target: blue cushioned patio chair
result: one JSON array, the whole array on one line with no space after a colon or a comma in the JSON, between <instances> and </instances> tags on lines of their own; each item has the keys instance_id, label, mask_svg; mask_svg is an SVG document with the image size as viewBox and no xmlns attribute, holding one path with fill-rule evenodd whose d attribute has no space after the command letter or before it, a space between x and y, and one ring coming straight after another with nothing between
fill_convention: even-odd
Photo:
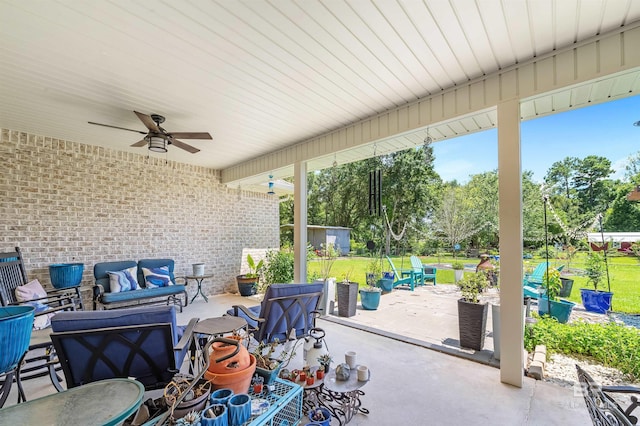
<instances>
[{"instance_id":1,"label":"blue cushioned patio chair","mask_svg":"<svg viewBox=\"0 0 640 426\"><path fill-rule=\"evenodd\" d=\"M240 305L234 305L226 314L241 317L247 321L250 332L256 341L268 343L276 341L285 342L291 337L292 330L295 330L295 339L299 339L308 335L310 330L315 327L315 321L319 299L323 292L323 283L305 284L273 284L268 287L261 305L247 307Z\"/></svg>"},{"instance_id":2,"label":"blue cushioned patio chair","mask_svg":"<svg viewBox=\"0 0 640 426\"><path fill-rule=\"evenodd\" d=\"M174 306L147 306L122 310L64 312L57 315L52 319L52 341L65 376L67 389L103 379L132 377L139 381L148 389L157 389L165 387L180 369L190 347L194 327L199 319L193 318L186 327L176 326L176 314Z\"/></svg>"},{"instance_id":3,"label":"blue cushioned patio chair","mask_svg":"<svg viewBox=\"0 0 640 426\"><path fill-rule=\"evenodd\" d=\"M403 285L409 286L412 292L414 289L415 284L414 275L412 270L404 270L399 273L390 257L386 256L392 270L396 279L393 283L393 288Z\"/></svg>"}]
</instances>

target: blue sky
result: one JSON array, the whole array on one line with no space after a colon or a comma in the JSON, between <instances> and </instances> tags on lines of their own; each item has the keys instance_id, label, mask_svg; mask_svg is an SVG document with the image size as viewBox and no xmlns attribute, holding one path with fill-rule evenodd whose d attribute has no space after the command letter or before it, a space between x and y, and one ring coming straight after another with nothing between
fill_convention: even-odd
<instances>
[{"instance_id":1,"label":"blue sky","mask_svg":"<svg viewBox=\"0 0 640 426\"><path fill-rule=\"evenodd\" d=\"M534 181L541 182L552 164L569 156L583 158L590 154L609 158L616 173L613 178L623 178L625 163L628 157L640 151L640 127L633 126L633 123L640 120L640 95L523 122L521 123L522 157L522 169L534 171ZM497 169L497 129L486 131L434 143L435 169L446 182L457 178L459 183L467 183L470 175Z\"/></svg>"}]
</instances>

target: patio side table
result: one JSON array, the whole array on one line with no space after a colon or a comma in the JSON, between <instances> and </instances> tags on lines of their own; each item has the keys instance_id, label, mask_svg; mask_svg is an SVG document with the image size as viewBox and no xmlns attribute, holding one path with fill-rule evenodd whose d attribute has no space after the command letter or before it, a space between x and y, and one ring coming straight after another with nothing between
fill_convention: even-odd
<instances>
[{"instance_id":1,"label":"patio side table","mask_svg":"<svg viewBox=\"0 0 640 426\"><path fill-rule=\"evenodd\" d=\"M197 284L197 290L191 301L191 303L193 303L197 296L200 295L204 298L205 302L209 303L208 302L208 299L202 290L202 281L205 279L212 278L214 274L206 274L202 275L187 275L185 278L188 284L188 280L195 280Z\"/></svg>"}]
</instances>

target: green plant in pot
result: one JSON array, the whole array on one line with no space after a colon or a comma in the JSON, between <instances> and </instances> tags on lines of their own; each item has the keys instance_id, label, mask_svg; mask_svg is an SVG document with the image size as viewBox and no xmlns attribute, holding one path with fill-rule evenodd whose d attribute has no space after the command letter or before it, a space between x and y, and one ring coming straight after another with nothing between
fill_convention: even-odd
<instances>
[{"instance_id":1,"label":"green plant in pot","mask_svg":"<svg viewBox=\"0 0 640 426\"><path fill-rule=\"evenodd\" d=\"M606 265L604 255L599 252L591 252L587 255L585 272L589 283L593 285L593 290L584 288L580 289L582 302L587 311L599 313L605 313L611 309L611 301L613 296L613 292L607 292L598 290L598 286L605 276L606 270Z\"/></svg>"},{"instance_id":2,"label":"green plant in pot","mask_svg":"<svg viewBox=\"0 0 640 426\"><path fill-rule=\"evenodd\" d=\"M381 261L377 259L373 259L368 266L366 276L366 286L365 286L359 290L360 294L361 302L363 309L368 310L376 310L379 306L382 289L376 286L376 285L381 278Z\"/></svg>"},{"instance_id":3,"label":"green plant in pot","mask_svg":"<svg viewBox=\"0 0 640 426\"><path fill-rule=\"evenodd\" d=\"M260 273L264 266L264 262L262 259L256 264L253 258L250 254L247 254L247 264L249 268L249 272L236 277L237 285L241 296L250 296L256 294L260 277Z\"/></svg>"},{"instance_id":4,"label":"green plant in pot","mask_svg":"<svg viewBox=\"0 0 640 426\"><path fill-rule=\"evenodd\" d=\"M454 271L455 283L459 283L459 281L463 279L464 273L464 266L463 262L459 261L453 261L451 266Z\"/></svg>"},{"instance_id":5,"label":"green plant in pot","mask_svg":"<svg viewBox=\"0 0 640 426\"><path fill-rule=\"evenodd\" d=\"M477 350L482 350L484 343L488 305L485 303L480 303L479 295L489 284L485 274L482 272L468 274L458 282L458 286L463 296L458 301L458 315L460 342L460 346Z\"/></svg>"},{"instance_id":6,"label":"green plant in pot","mask_svg":"<svg viewBox=\"0 0 640 426\"><path fill-rule=\"evenodd\" d=\"M252 353L256 359L256 374L264 379L264 384L269 385L277 378L281 371L284 371L292 359L296 354L295 350L297 345L301 340L297 342L291 347L284 346L282 350L279 354L275 354L276 349L281 343L277 338L273 342L269 343L261 342L253 349Z\"/></svg>"},{"instance_id":7,"label":"green plant in pot","mask_svg":"<svg viewBox=\"0 0 640 426\"><path fill-rule=\"evenodd\" d=\"M561 323L566 323L569 319L572 309L575 304L571 302L559 299L558 297L562 287L562 282L560 276L560 272L555 268L550 268L545 273L543 277L543 283L545 290L545 294L538 300L538 312L541 316L548 315L556 319Z\"/></svg>"}]
</instances>

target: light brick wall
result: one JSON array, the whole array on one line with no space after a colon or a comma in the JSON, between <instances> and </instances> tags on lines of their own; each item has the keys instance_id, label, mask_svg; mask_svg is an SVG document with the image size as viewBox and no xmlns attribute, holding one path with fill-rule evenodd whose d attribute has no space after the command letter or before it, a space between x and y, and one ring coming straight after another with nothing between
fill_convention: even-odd
<instances>
[{"instance_id":1,"label":"light brick wall","mask_svg":"<svg viewBox=\"0 0 640 426\"><path fill-rule=\"evenodd\" d=\"M166 257L175 259L177 276L193 273L191 263L205 262L205 271L215 274L214 278L203 281L205 294L214 294L236 289L235 276L246 271L246 255L249 251L257 261L268 249L279 246L278 200L265 194L229 189L220 184L219 171L170 161L161 158L123 152L95 146L2 129L0 144L0 252L8 251L19 245L23 251L29 279L38 278L46 287L51 285L47 266L52 263L84 262L83 293L88 298L93 284L93 264L105 261ZM195 282L190 282L189 293L194 294Z\"/></svg>"}]
</instances>

